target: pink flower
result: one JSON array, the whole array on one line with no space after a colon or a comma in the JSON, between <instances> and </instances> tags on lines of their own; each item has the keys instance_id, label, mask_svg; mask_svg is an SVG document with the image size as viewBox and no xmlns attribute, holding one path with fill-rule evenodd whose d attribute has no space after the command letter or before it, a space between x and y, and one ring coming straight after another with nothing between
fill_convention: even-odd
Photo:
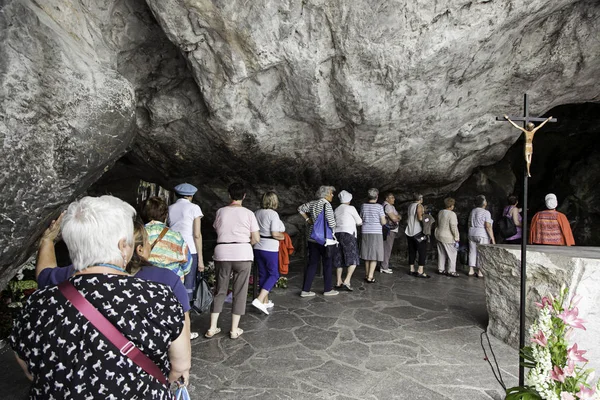
<instances>
[{"instance_id":1,"label":"pink flower","mask_svg":"<svg viewBox=\"0 0 600 400\"><path fill-rule=\"evenodd\" d=\"M570 309L577 307L577 306L582 298L582 296L580 295L574 295L571 299L569 306Z\"/></svg>"},{"instance_id":2,"label":"pink flower","mask_svg":"<svg viewBox=\"0 0 600 400\"><path fill-rule=\"evenodd\" d=\"M579 350L577 345L575 342L572 347L568 348L567 357L571 360L581 362L587 362L590 361L582 356L582 355L588 351L586 350Z\"/></svg>"},{"instance_id":3,"label":"pink flower","mask_svg":"<svg viewBox=\"0 0 600 400\"><path fill-rule=\"evenodd\" d=\"M564 383L565 381L565 377L566 377L563 371L560 367L556 366L554 366L554 367L550 374L552 379L559 382Z\"/></svg>"},{"instance_id":4,"label":"pink flower","mask_svg":"<svg viewBox=\"0 0 600 400\"><path fill-rule=\"evenodd\" d=\"M539 344L540 346L545 347L547 344L547 339L542 331L541 330L531 339L531 343L532 342Z\"/></svg>"},{"instance_id":5,"label":"pink flower","mask_svg":"<svg viewBox=\"0 0 600 400\"><path fill-rule=\"evenodd\" d=\"M593 388L588 388L586 387L582 384L580 384L580 391L575 395L580 399L593 399L593 398L595 394L595 389Z\"/></svg>"},{"instance_id":6,"label":"pink flower","mask_svg":"<svg viewBox=\"0 0 600 400\"><path fill-rule=\"evenodd\" d=\"M567 325L572 327L581 329L586 330L583 323L587 322L578 317L578 308L574 308L571 310L565 310L557 316Z\"/></svg>"},{"instance_id":7,"label":"pink flower","mask_svg":"<svg viewBox=\"0 0 600 400\"><path fill-rule=\"evenodd\" d=\"M566 392L562 392L561 395L561 400L576 400L574 396L571 394Z\"/></svg>"},{"instance_id":8,"label":"pink flower","mask_svg":"<svg viewBox=\"0 0 600 400\"><path fill-rule=\"evenodd\" d=\"M550 297L551 298L545 297L543 297L541 303L536 302L535 305L541 309L546 308L544 307L548 306L553 309L553 305L552 304L554 299L553 298L551 294Z\"/></svg>"},{"instance_id":9,"label":"pink flower","mask_svg":"<svg viewBox=\"0 0 600 400\"><path fill-rule=\"evenodd\" d=\"M567 365L564 370L564 375L567 376L574 376L575 374L575 363L573 360L569 360L567 363Z\"/></svg>"}]
</instances>

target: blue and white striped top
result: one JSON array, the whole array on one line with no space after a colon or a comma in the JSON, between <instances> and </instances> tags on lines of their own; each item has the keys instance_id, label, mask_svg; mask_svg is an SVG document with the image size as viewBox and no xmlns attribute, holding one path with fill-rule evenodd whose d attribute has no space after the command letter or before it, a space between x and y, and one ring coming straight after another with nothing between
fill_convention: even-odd
<instances>
[{"instance_id":1,"label":"blue and white striped top","mask_svg":"<svg viewBox=\"0 0 600 400\"><path fill-rule=\"evenodd\" d=\"M381 217L385 215L384 210L382 205L377 203L364 203L361 207L361 217L363 221L362 230L362 234L382 234L382 230Z\"/></svg>"}]
</instances>

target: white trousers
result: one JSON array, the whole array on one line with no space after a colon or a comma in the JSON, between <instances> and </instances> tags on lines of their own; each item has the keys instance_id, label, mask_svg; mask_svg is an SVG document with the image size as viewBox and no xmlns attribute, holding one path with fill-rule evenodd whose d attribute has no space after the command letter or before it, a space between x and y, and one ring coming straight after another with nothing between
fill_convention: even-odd
<instances>
[{"instance_id":1,"label":"white trousers","mask_svg":"<svg viewBox=\"0 0 600 400\"><path fill-rule=\"evenodd\" d=\"M478 267L477 247L478 244L489 244L490 242L489 237L475 236L468 236L469 244L469 254L468 261L469 267L473 268Z\"/></svg>"},{"instance_id":2,"label":"white trousers","mask_svg":"<svg viewBox=\"0 0 600 400\"><path fill-rule=\"evenodd\" d=\"M443 243L437 242L438 260L438 271L442 271L446 270L446 261L448 261L448 273L456 273L456 268L457 250L454 243Z\"/></svg>"}]
</instances>

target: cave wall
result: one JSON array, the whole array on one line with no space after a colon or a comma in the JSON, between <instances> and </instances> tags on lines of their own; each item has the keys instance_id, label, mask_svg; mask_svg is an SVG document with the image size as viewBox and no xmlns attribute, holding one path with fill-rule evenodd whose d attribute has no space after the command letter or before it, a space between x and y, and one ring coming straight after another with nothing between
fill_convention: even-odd
<instances>
[{"instance_id":1,"label":"cave wall","mask_svg":"<svg viewBox=\"0 0 600 400\"><path fill-rule=\"evenodd\" d=\"M125 153L134 135L135 113L135 97L131 84L113 69L114 59L98 25L98 20L107 18L107 8L100 2L86 6L65 1L5 1L0 4L0 162L0 273L0 288L16 273L16 268L32 253L38 238L52 218L57 216L60 208L89 187L119 158Z\"/></svg>"},{"instance_id":2,"label":"cave wall","mask_svg":"<svg viewBox=\"0 0 600 400\"><path fill-rule=\"evenodd\" d=\"M426 1L317 0L289 1L153 0L47 1L5 0L0 6L0 133L2 144L0 255L0 287L35 246L35 241L58 209L86 191L105 172L104 182L132 185L140 178L169 187L186 180L200 188L208 215L226 200L225 188L234 180L242 180L250 186L249 207L256 208L260 192L274 188L282 195L282 212L295 224L294 207L310 198L321 183L353 191L358 205L369 186L396 192L402 207L413 191L423 192L434 205L466 183L464 199L483 187L499 193L513 180L495 167L518 138L509 125L494 121L496 115L517 113L524 90L534 98L533 113L541 113L563 104L597 101L599 3L591 0L530 1L514 0L504 2L453 0L443 3Z\"/></svg>"}]
</instances>

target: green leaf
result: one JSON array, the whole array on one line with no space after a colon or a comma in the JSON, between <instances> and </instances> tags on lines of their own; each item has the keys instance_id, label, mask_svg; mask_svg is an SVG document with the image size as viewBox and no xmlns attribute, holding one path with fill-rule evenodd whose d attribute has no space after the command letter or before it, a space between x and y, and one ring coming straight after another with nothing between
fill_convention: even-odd
<instances>
[{"instance_id":1,"label":"green leaf","mask_svg":"<svg viewBox=\"0 0 600 400\"><path fill-rule=\"evenodd\" d=\"M537 392L534 388L528 386L520 387L516 387L510 388L506 390L506 396L505 400L543 400L541 396Z\"/></svg>"}]
</instances>

